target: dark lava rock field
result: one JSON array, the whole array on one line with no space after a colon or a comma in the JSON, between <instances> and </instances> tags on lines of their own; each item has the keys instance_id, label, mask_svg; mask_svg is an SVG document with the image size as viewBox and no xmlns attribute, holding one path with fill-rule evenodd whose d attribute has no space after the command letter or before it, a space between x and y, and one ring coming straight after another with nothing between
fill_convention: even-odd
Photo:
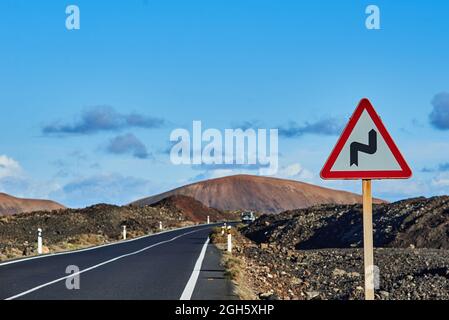
<instances>
[{"instance_id":1,"label":"dark lava rock field","mask_svg":"<svg viewBox=\"0 0 449 320\"><path fill-rule=\"evenodd\" d=\"M264 215L242 230L243 236L237 254L245 261L247 274L257 295L264 299L363 299L364 295L362 212L361 205L322 205L304 209L287 211L277 215ZM395 203L375 205L373 209L375 255L374 260L378 270L377 276L376 299L388 300L449 299L449 196L428 198L418 198L401 201Z\"/></svg>"}]
</instances>

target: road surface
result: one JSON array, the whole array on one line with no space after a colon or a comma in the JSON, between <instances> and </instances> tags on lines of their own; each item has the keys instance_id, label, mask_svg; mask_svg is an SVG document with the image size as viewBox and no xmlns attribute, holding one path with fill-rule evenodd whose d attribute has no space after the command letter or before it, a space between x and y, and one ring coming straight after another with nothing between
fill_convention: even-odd
<instances>
[{"instance_id":1,"label":"road surface","mask_svg":"<svg viewBox=\"0 0 449 320\"><path fill-rule=\"evenodd\" d=\"M3 263L0 263L0 299L167 299L233 299L229 283L223 276L223 271L220 267L217 251L208 242L208 236L213 225L201 225L161 233L137 239L75 252L52 255ZM72 273L66 273L67 266L76 266L79 270L79 290L68 290L66 284L76 285ZM200 272L203 263L206 268Z\"/></svg>"}]
</instances>

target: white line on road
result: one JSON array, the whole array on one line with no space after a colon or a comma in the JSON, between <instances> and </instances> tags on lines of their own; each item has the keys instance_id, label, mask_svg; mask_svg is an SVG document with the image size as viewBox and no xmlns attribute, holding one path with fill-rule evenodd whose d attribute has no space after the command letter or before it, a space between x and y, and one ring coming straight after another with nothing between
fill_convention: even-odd
<instances>
[{"instance_id":1,"label":"white line on road","mask_svg":"<svg viewBox=\"0 0 449 320\"><path fill-rule=\"evenodd\" d=\"M55 256L73 254L94 250L110 246L118 245L130 242L133 242L138 240L155 236L166 233L197 227L200 225L195 225L193 226L188 226L175 229L168 230L160 232L131 239L119 241L117 242L100 245L86 248L69 251L60 252L42 255L35 256L31 257L8 261L0 263L0 267L2 266L19 263L31 260L47 258ZM218 223L214 223L209 225L211 226Z\"/></svg>"},{"instance_id":2,"label":"white line on road","mask_svg":"<svg viewBox=\"0 0 449 320\"><path fill-rule=\"evenodd\" d=\"M210 240L209 236L203 246L199 256L196 262L192 273L180 298L180 300L190 300L196 285L201 269L202 263L204 259L207 248L208 245Z\"/></svg>"},{"instance_id":3,"label":"white line on road","mask_svg":"<svg viewBox=\"0 0 449 320\"><path fill-rule=\"evenodd\" d=\"M68 279L97 268L110 263L129 256L135 255L154 247L167 243L171 242L181 237L197 232L207 229L208 228L200 228L202 229L192 231L179 235L168 240L162 241L152 245L148 246L136 251L116 257L98 264L82 270L76 273L71 274L43 284L5 299L6 300L12 300L23 296L43 288L64 280Z\"/></svg>"}]
</instances>

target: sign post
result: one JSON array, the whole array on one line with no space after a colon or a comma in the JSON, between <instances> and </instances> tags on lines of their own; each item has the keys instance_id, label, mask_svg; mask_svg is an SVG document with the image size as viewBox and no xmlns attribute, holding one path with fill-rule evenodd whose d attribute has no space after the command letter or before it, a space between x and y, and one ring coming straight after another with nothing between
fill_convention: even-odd
<instances>
[{"instance_id":1,"label":"sign post","mask_svg":"<svg viewBox=\"0 0 449 320\"><path fill-rule=\"evenodd\" d=\"M375 278L374 270L373 233L372 192L371 183L372 179L406 179L411 177L412 172L375 110L368 99L362 99L341 135L325 164L320 174L323 179L343 179L362 180L363 224L365 295L365 300L374 300Z\"/></svg>"},{"instance_id":2,"label":"sign post","mask_svg":"<svg viewBox=\"0 0 449 320\"><path fill-rule=\"evenodd\" d=\"M364 253L365 295L365 300L374 300L374 263L373 240L372 208L371 180L367 179L362 181L363 212L363 217Z\"/></svg>"}]
</instances>

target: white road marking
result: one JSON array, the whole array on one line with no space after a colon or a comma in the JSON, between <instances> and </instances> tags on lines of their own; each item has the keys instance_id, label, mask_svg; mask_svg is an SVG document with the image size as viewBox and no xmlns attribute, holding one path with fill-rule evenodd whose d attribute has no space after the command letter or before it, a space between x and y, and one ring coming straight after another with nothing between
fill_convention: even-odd
<instances>
[{"instance_id":1,"label":"white road marking","mask_svg":"<svg viewBox=\"0 0 449 320\"><path fill-rule=\"evenodd\" d=\"M138 254L144 251L162 244L168 243L173 241L181 237L197 232L207 229L208 228L200 228L202 229L192 231L179 235L168 240L162 241L152 245L148 246L136 251L116 257L98 264L82 270L76 273L71 274L43 284L28 290L5 299L6 300L12 300L23 296L43 288L64 280L68 278L72 278L76 276L89 271L110 263L126 257ZM200 253L204 256L203 252ZM204 251L204 246L203 249Z\"/></svg>"},{"instance_id":2,"label":"white road marking","mask_svg":"<svg viewBox=\"0 0 449 320\"><path fill-rule=\"evenodd\" d=\"M180 298L180 300L190 300L192 296L194 290L201 270L201 268L210 239L209 240L209 236L203 246L199 256L196 262L192 273L190 277Z\"/></svg>"},{"instance_id":3,"label":"white road marking","mask_svg":"<svg viewBox=\"0 0 449 320\"><path fill-rule=\"evenodd\" d=\"M190 228L198 227L200 225L193 225L195 226L190 226L174 229L164 231L160 232L131 239L127 240L124 240L112 243L105 244L76 250L60 252L56 253L42 255L19 259L0 263L0 267L3 266L22 262L32 260L45 258L62 255L73 254L97 249L110 246L131 242L145 238L151 237L170 232L177 231ZM213 223L212 225L218 223Z\"/></svg>"}]
</instances>

